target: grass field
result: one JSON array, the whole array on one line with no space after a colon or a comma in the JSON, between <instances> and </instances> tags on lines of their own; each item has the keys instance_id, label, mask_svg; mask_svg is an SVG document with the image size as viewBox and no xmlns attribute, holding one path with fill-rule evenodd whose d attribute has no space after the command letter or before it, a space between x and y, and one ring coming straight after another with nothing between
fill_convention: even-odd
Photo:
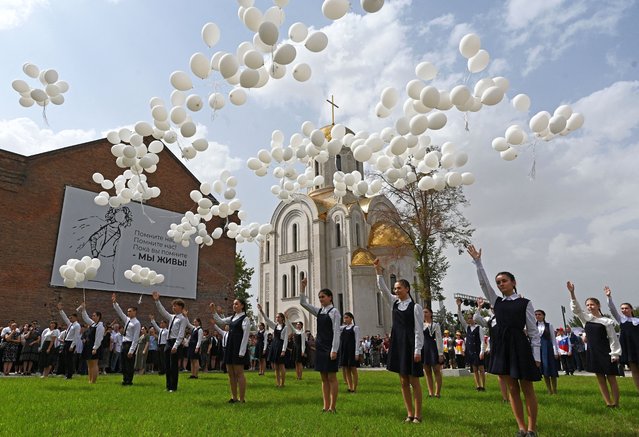
<instances>
[{"instance_id":1,"label":"grass field","mask_svg":"<svg viewBox=\"0 0 639 437\"><path fill-rule=\"evenodd\" d=\"M288 372L287 386L281 390L275 387L272 373L262 376L248 372L247 404L228 404L229 395L226 375L219 373L202 374L198 380L189 380L187 374L181 373L178 392L168 394L164 389L164 377L156 375L136 376L132 387L121 387L119 375L100 376L96 385L90 386L85 377L76 376L70 382L63 378L11 377L0 378L0 436L51 436L74 435L118 436L127 435L162 436L203 436L208 435L235 436L411 436L513 436L517 429L509 405L501 402L496 378L488 375L487 392L475 392L472 377L445 377L441 399L424 398L423 424L404 424L405 411L402 403L397 375L384 371L361 371L358 394L347 393L341 381L337 414L322 414L319 374L307 370L302 381L295 380L293 372ZM559 396L548 396L542 383L537 384L539 407L538 431L540 436L639 436L639 396L629 378L620 378L621 409L607 409L603 403L594 378L588 375L559 378Z\"/></svg>"}]
</instances>

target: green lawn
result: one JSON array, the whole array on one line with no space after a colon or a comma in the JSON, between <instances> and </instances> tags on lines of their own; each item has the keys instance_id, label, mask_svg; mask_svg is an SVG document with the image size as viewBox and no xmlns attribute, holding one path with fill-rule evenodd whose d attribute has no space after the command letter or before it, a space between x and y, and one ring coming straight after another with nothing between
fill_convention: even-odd
<instances>
[{"instance_id":1,"label":"green lawn","mask_svg":"<svg viewBox=\"0 0 639 437\"><path fill-rule=\"evenodd\" d=\"M487 392L476 392L471 377L445 377L441 399L424 398L424 422L419 425L401 423L406 413L402 403L397 375L384 371L361 371L359 393L351 394L341 385L336 415L322 414L319 374L307 370L302 381L295 380L294 373L289 371L286 389L275 389L272 372L262 377L248 372L247 404L228 404L229 395L226 375L219 373L200 374L200 380L188 380L188 374L182 373L177 393L167 393L164 389L164 377L156 375L136 376L132 387L122 387L118 375L100 376L96 385L90 387L85 377L76 376L70 381L60 378L14 377L0 378L0 436L92 435L107 436L133 435L166 436L244 435L261 436L386 436L409 435L432 436L513 436L516 426L508 405L501 402L496 378L488 375ZM559 377L559 396L547 396L542 383L537 384L539 403L539 436L639 436L639 397L630 378L620 378L621 408L614 410L605 408L593 376Z\"/></svg>"}]
</instances>

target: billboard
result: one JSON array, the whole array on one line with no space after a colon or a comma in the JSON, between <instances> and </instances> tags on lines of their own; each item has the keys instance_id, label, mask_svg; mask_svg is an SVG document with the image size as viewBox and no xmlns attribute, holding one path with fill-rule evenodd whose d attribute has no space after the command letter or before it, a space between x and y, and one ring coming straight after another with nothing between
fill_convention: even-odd
<instances>
[{"instance_id":1,"label":"billboard","mask_svg":"<svg viewBox=\"0 0 639 437\"><path fill-rule=\"evenodd\" d=\"M72 258L79 259L86 255L92 258L99 258L102 263L94 280L86 280L77 286L88 289L146 294L150 294L156 289L160 295L196 299L198 259L198 246L193 244L186 248L170 239L166 233L172 223L180 223L182 214L133 202L116 208L99 206L93 200L97 193L67 186L65 190L51 281L51 285L64 286L63 279L58 270ZM150 287L134 283L124 277L124 272L135 264L149 268L165 276L164 282Z\"/></svg>"}]
</instances>

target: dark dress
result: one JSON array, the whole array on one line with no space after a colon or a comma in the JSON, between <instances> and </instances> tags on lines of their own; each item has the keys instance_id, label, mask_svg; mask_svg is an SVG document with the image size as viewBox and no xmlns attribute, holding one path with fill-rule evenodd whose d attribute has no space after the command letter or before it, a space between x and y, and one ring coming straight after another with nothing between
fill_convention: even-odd
<instances>
[{"instance_id":1,"label":"dark dress","mask_svg":"<svg viewBox=\"0 0 639 437\"><path fill-rule=\"evenodd\" d=\"M620 325L620 341L622 350L621 361L622 364L627 364L632 363L639 364L639 325L635 325L629 319Z\"/></svg>"},{"instance_id":2,"label":"dark dress","mask_svg":"<svg viewBox=\"0 0 639 437\"><path fill-rule=\"evenodd\" d=\"M585 367L586 371L598 374L611 375L619 375L619 371L618 364L611 362L610 351L610 345L605 326L600 323L592 322L588 321L584 327L586 334L588 348L586 352L586 363Z\"/></svg>"},{"instance_id":3,"label":"dark dress","mask_svg":"<svg viewBox=\"0 0 639 437\"><path fill-rule=\"evenodd\" d=\"M355 359L356 341L354 328L355 324L351 326L342 328L340 336L340 346L338 354L339 358L339 366L344 367L359 367L359 361Z\"/></svg>"},{"instance_id":4,"label":"dark dress","mask_svg":"<svg viewBox=\"0 0 639 437\"><path fill-rule=\"evenodd\" d=\"M25 337L25 343L22 348L20 355L20 361L26 362L28 361L37 362L39 357L38 353L39 343L32 345L28 344L31 343L38 338L40 334L36 331L31 331L27 337Z\"/></svg>"},{"instance_id":5,"label":"dark dress","mask_svg":"<svg viewBox=\"0 0 639 437\"><path fill-rule=\"evenodd\" d=\"M244 315L229 323L229 329L227 337L226 346L224 353L224 360L225 364L238 365L246 365L250 360L250 355L247 348L243 357L239 357L240 347L244 334L244 330L242 325L243 321L246 317L245 313Z\"/></svg>"},{"instance_id":6,"label":"dark dress","mask_svg":"<svg viewBox=\"0 0 639 437\"><path fill-rule=\"evenodd\" d=\"M189 360L200 360L200 352L196 352L197 342L198 344L198 338L202 331L201 327L196 327L192 332L189 340L188 347L187 356Z\"/></svg>"},{"instance_id":7,"label":"dark dress","mask_svg":"<svg viewBox=\"0 0 639 437\"><path fill-rule=\"evenodd\" d=\"M493 327L491 336L493 340L491 352L492 356L488 373L499 375L508 375L515 379L521 379L531 381L541 381L541 374L535 363L530 342L524 331L526 324L526 310L529 300L521 297L513 300L505 300L498 296L494 308L497 325Z\"/></svg>"},{"instance_id":8,"label":"dark dress","mask_svg":"<svg viewBox=\"0 0 639 437\"><path fill-rule=\"evenodd\" d=\"M294 362L297 363L302 363L304 362L304 358L302 352L302 334L299 334L295 333L293 339L294 337L293 348Z\"/></svg>"},{"instance_id":9,"label":"dark dress","mask_svg":"<svg viewBox=\"0 0 639 437\"><path fill-rule=\"evenodd\" d=\"M545 327L544 332L541 336L541 346L540 350L541 358L541 372L544 377L558 377L557 362L555 358L553 343L549 323L544 322Z\"/></svg>"},{"instance_id":10,"label":"dark dress","mask_svg":"<svg viewBox=\"0 0 639 437\"><path fill-rule=\"evenodd\" d=\"M434 366L439 364L439 354L436 341L436 333L433 328L432 323L431 326L424 329L424 345L422 349L422 363L426 365Z\"/></svg>"},{"instance_id":11,"label":"dark dress","mask_svg":"<svg viewBox=\"0 0 639 437\"><path fill-rule=\"evenodd\" d=\"M96 360L100 358L102 351L102 345L98 348L95 355L92 354L92 350L95 343L96 332L97 330L97 326L94 322L88 329L87 340L83 348L82 354L82 358L86 360Z\"/></svg>"},{"instance_id":12,"label":"dark dress","mask_svg":"<svg viewBox=\"0 0 639 437\"><path fill-rule=\"evenodd\" d=\"M337 311L333 306L326 314L318 313L317 316L317 334L316 339L315 370L322 372L337 372L338 368L338 359L331 360L330 356L334 337L337 333L333 332L333 323L330 314L333 311Z\"/></svg>"},{"instance_id":13,"label":"dark dress","mask_svg":"<svg viewBox=\"0 0 639 437\"><path fill-rule=\"evenodd\" d=\"M400 301L396 300L393 304L392 323L391 337L387 367L388 370L403 375L418 377L423 376L423 367L421 362L414 362L415 338L415 329L414 308L415 304L411 301L406 310L402 311L398 309Z\"/></svg>"},{"instance_id":14,"label":"dark dress","mask_svg":"<svg viewBox=\"0 0 639 437\"><path fill-rule=\"evenodd\" d=\"M255 358L259 360L260 359L265 358L264 355L264 350L265 332L263 331L258 331L257 334L257 340L255 350Z\"/></svg>"},{"instance_id":15,"label":"dark dress","mask_svg":"<svg viewBox=\"0 0 639 437\"><path fill-rule=\"evenodd\" d=\"M286 356L281 356L282 348L283 350L284 340L280 337L282 336L283 326L277 324L273 334L273 339L269 353L268 357L268 361L272 363L281 364L285 363Z\"/></svg>"},{"instance_id":16,"label":"dark dress","mask_svg":"<svg viewBox=\"0 0 639 437\"><path fill-rule=\"evenodd\" d=\"M481 344L482 339L480 337L480 329L477 325L474 330L471 330L470 324L467 329L465 340L465 359L467 365L476 366L484 366L484 360L480 358Z\"/></svg>"}]
</instances>

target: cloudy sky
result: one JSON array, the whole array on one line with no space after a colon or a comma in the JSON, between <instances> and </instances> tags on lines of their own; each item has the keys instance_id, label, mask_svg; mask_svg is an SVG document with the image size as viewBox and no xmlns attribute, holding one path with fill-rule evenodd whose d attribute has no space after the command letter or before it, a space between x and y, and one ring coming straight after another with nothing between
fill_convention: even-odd
<instances>
[{"instance_id":1,"label":"cloudy sky","mask_svg":"<svg viewBox=\"0 0 639 437\"><path fill-rule=\"evenodd\" d=\"M426 0L388 0L380 12L366 15L355 0L350 13L334 23L322 16L321 1L291 0L281 32L297 20L327 33L330 42L326 50L315 54L300 50L297 58L312 66L312 79L301 84L288 76L249 93L245 106L227 105L213 117L209 110L194 115L200 135L205 135L212 147L187 164L202 181L211 181L225 168L239 177L238 195L253 222L268 222L277 202L268 189L276 181L270 176L260 180L245 168L245 162L261 148L270 148L271 131L281 129L288 139L307 119L320 126L330 123L330 110L324 99L333 94L339 107L335 118L354 130L379 131L393 121L376 118L374 109L383 88L391 86L403 91L419 61L431 61L440 70L433 84L443 90L466 82L471 85L483 77L505 76L511 82L507 97L526 92L533 101L529 113L516 112L508 100L468 115L468 131L464 129L464 114L451 110L447 127L430 135L435 145L451 140L471 157L465 169L474 172L477 182L464 190L471 203L465 213L476 229L475 243L484 250L484 264L489 274L506 269L517 275L519 289L539 307L545 309L554 325L561 325L560 306L568 303L565 281L575 281L579 297L601 296L605 283L613 289L618 304L626 300L638 305L635 273L639 241L639 139L639 39L637 2L626 0L450 2ZM217 49L234 53L238 44L253 37L238 18L236 0L201 1L7 0L0 3L0 50L3 60L0 72L0 148L27 155L100 138L112 129L152 120L148 102L155 95L170 104L170 74L176 70L189 71L189 57L199 51L211 56ZM551 112L562 103L585 115L585 127L567 136L528 145L514 162L503 161L490 145L510 124L528 125L529 118L542 109ZM37 84L22 73L22 65L29 61L43 68L55 68L70 85L64 105L47 107L48 126L39 107L22 108L10 83L17 78ZM444 284L448 298L457 292L479 295L475 272L467 256L450 252L451 268ZM492 61L485 71L470 76L457 47L462 35L477 32ZM216 75L204 81L194 78L195 92L205 97L213 90L228 92L232 88ZM209 20L218 24L222 34L219 44L209 50L200 37L201 28ZM244 243L240 248L257 268L257 245ZM272 1L255 0L262 11L272 6ZM534 163L535 178L529 177Z\"/></svg>"}]
</instances>

